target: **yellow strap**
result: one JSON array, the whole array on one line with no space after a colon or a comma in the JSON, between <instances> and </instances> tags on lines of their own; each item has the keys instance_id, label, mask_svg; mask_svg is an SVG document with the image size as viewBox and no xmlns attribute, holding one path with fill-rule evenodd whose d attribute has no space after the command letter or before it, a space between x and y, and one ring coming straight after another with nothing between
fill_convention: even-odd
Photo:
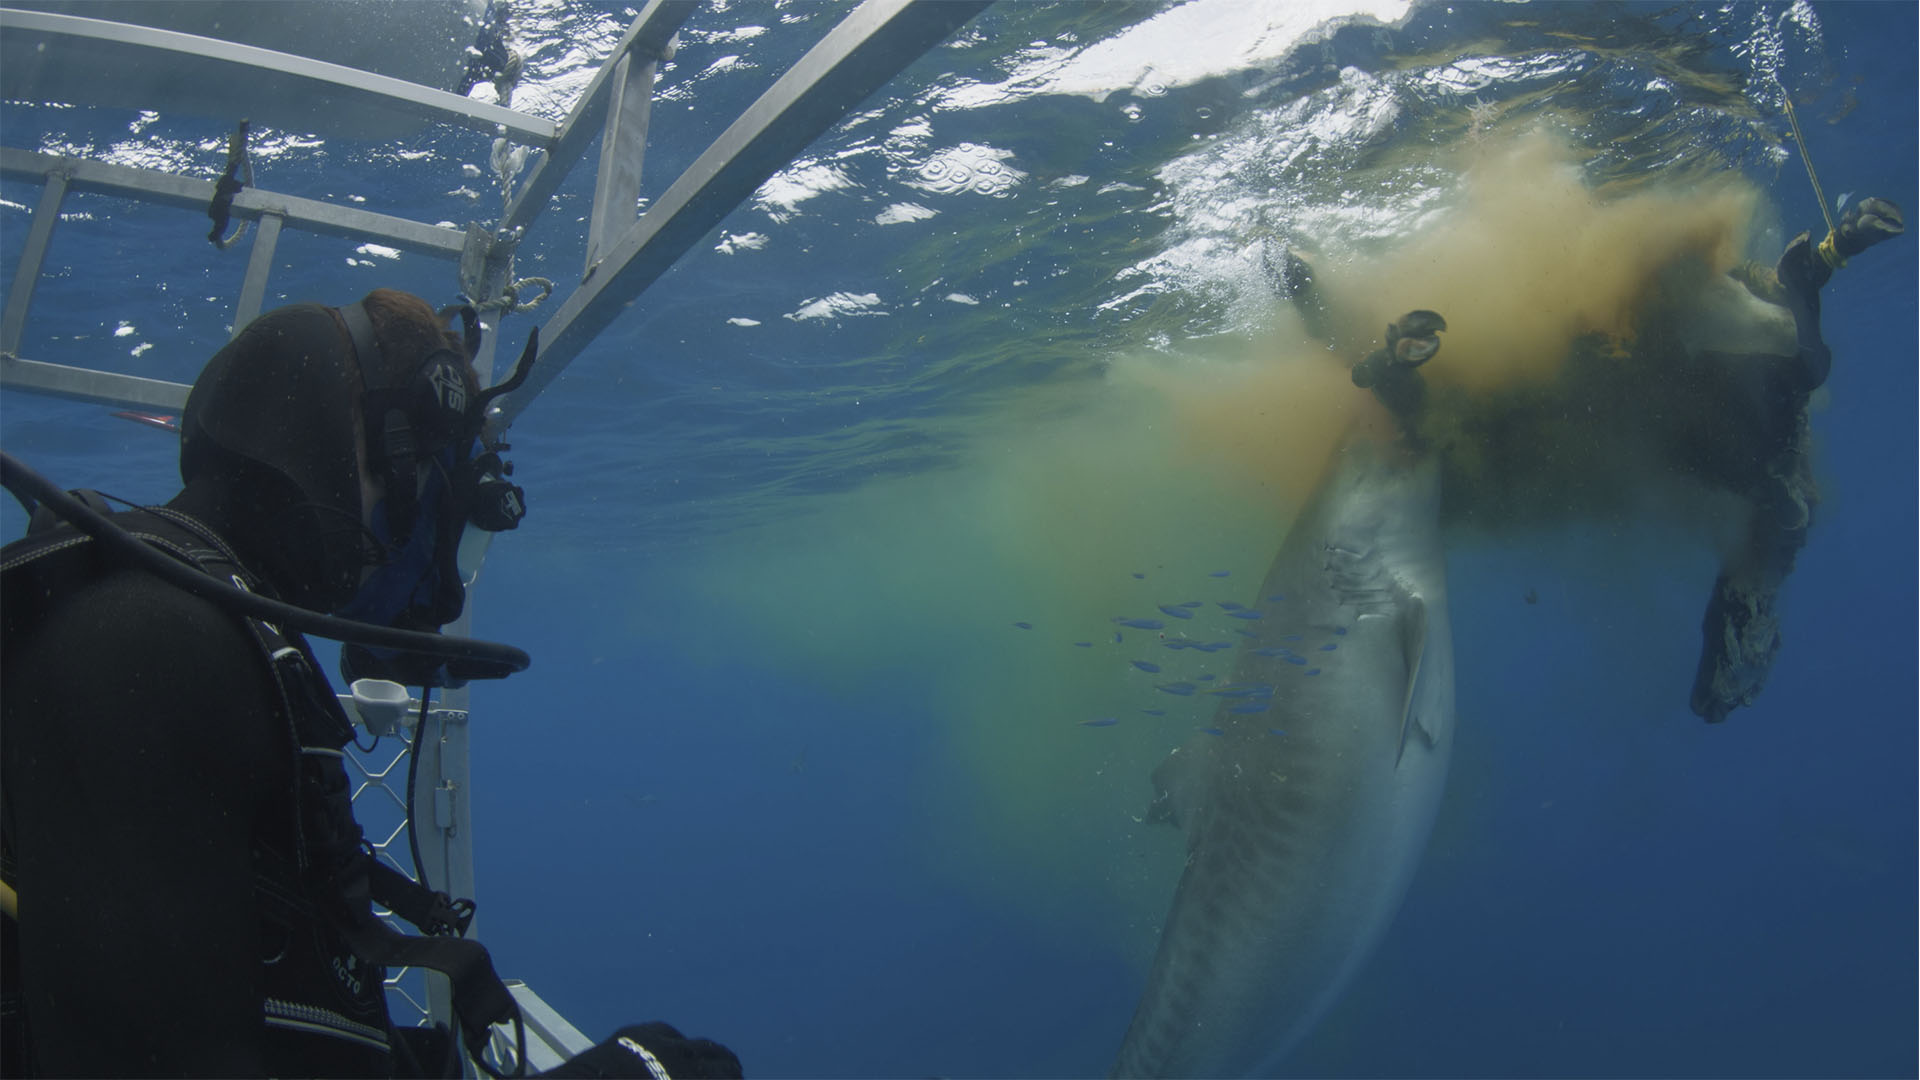
<instances>
[{"instance_id":1,"label":"yellow strap","mask_svg":"<svg viewBox=\"0 0 1920 1080\"><path fill-rule=\"evenodd\" d=\"M1836 269L1844 267L1847 263L1847 259L1837 251L1836 242L1836 233L1830 230L1826 236L1817 246L1817 251L1823 259L1831 268Z\"/></svg>"},{"instance_id":2,"label":"yellow strap","mask_svg":"<svg viewBox=\"0 0 1920 1080\"><path fill-rule=\"evenodd\" d=\"M0 911L10 918L18 920L18 897L14 889L7 883L0 881Z\"/></svg>"}]
</instances>

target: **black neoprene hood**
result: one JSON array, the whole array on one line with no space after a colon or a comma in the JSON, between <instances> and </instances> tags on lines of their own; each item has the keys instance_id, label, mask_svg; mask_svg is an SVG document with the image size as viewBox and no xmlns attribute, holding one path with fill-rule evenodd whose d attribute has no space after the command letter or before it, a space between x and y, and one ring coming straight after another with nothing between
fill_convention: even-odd
<instances>
[{"instance_id":1,"label":"black neoprene hood","mask_svg":"<svg viewBox=\"0 0 1920 1080\"><path fill-rule=\"evenodd\" d=\"M350 343L329 308L313 303L278 308L257 318L212 357L193 386L182 417L181 475L189 485L202 473L222 468L223 454L206 452L209 446L278 474L293 486L302 502L323 509L295 516L305 526L342 538L326 556L320 595L334 595L344 588L349 596L360 567L357 533L343 525L361 520L360 473L356 455L357 426L354 417L361 380Z\"/></svg>"}]
</instances>

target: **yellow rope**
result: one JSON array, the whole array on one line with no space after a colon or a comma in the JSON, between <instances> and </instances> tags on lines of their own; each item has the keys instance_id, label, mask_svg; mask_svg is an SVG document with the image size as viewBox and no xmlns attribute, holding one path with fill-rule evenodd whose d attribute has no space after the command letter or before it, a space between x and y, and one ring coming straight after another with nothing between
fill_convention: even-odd
<instances>
[{"instance_id":1,"label":"yellow rope","mask_svg":"<svg viewBox=\"0 0 1920 1080\"><path fill-rule=\"evenodd\" d=\"M1820 183L1810 157L1790 95L1776 75L1775 81L1781 92L1783 102L1798 149L1819 203L1828 229L1826 237L1818 244L1817 251L1832 269L1837 269L1846 265L1846 260L1835 247L1836 229Z\"/></svg>"}]
</instances>

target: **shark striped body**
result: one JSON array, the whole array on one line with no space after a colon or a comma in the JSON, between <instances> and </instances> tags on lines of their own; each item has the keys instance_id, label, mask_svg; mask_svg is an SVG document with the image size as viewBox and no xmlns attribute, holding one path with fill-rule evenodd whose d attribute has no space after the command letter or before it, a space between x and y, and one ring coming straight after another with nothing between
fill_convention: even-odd
<instances>
[{"instance_id":1,"label":"shark striped body","mask_svg":"<svg viewBox=\"0 0 1920 1080\"><path fill-rule=\"evenodd\" d=\"M1187 829L1189 854L1143 995L1112 1070L1115 1076L1242 1076L1270 1070L1322 1015L1372 951L1399 906L1425 845L1444 784L1450 751L1454 690L1443 555L1438 534L1438 463L1351 437L1290 530L1261 591L1262 641L1300 634L1291 654L1243 650L1234 682L1274 687L1270 711L1249 715L1223 700L1212 734L1199 734L1157 770L1155 812Z\"/></svg>"}]
</instances>

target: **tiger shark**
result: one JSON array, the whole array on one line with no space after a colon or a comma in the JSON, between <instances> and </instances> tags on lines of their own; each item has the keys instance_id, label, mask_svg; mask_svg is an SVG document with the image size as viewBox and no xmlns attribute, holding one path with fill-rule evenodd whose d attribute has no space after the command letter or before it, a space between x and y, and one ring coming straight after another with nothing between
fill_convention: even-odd
<instances>
[{"instance_id":1,"label":"tiger shark","mask_svg":"<svg viewBox=\"0 0 1920 1080\"><path fill-rule=\"evenodd\" d=\"M1186 830L1189 850L1142 997L1111 1071L1114 1077L1265 1075L1317 1021L1372 952L1400 904L1429 836L1448 768L1454 708L1453 659L1439 521L1439 462L1405 442L1385 444L1357 431L1349 434L1286 536L1260 592L1260 643L1294 639L1289 645L1242 649L1231 692L1255 696L1224 697L1213 726L1178 749L1153 773L1157 794L1148 818L1170 821Z\"/></svg>"}]
</instances>

